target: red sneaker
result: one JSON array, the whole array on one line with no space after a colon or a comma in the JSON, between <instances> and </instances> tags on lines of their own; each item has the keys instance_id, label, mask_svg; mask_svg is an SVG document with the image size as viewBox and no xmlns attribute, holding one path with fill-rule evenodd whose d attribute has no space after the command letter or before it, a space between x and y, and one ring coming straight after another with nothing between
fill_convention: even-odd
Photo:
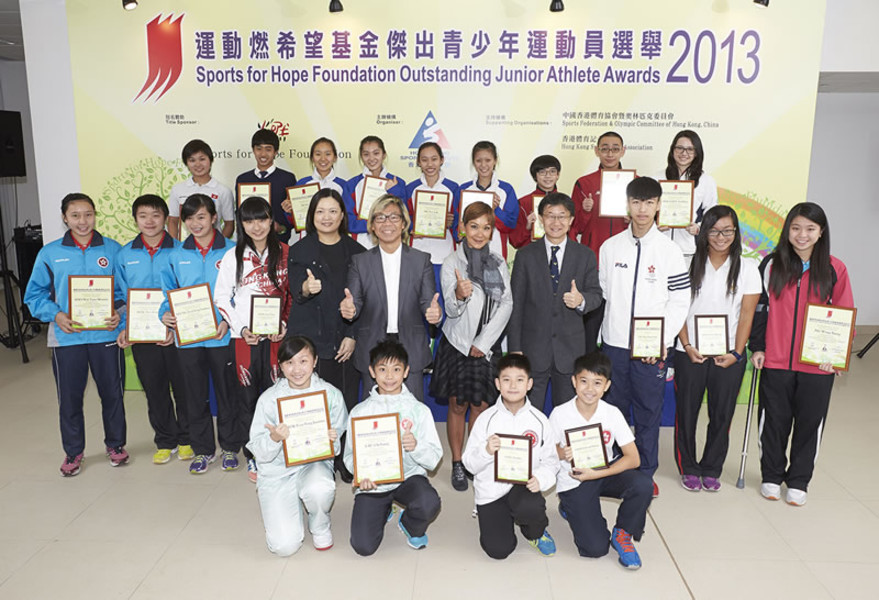
<instances>
[{"instance_id":1,"label":"red sneaker","mask_svg":"<svg viewBox=\"0 0 879 600\"><path fill-rule=\"evenodd\" d=\"M110 460L111 466L116 467L127 463L129 459L129 455L123 446L119 446L114 448L106 447L106 453Z\"/></svg>"},{"instance_id":2,"label":"red sneaker","mask_svg":"<svg viewBox=\"0 0 879 600\"><path fill-rule=\"evenodd\" d=\"M67 455L60 468L61 476L68 477L75 476L80 472L83 459L83 452L73 457Z\"/></svg>"}]
</instances>

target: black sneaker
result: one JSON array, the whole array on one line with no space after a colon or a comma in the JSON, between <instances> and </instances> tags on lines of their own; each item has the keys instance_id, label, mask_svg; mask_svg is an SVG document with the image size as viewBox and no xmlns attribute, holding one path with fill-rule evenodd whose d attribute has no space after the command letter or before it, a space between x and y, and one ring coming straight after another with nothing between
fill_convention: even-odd
<instances>
[{"instance_id":1,"label":"black sneaker","mask_svg":"<svg viewBox=\"0 0 879 600\"><path fill-rule=\"evenodd\" d=\"M466 491L468 488L468 483L463 463L460 461L452 461L452 467L451 482L454 489L458 491Z\"/></svg>"},{"instance_id":2,"label":"black sneaker","mask_svg":"<svg viewBox=\"0 0 879 600\"><path fill-rule=\"evenodd\" d=\"M334 466L335 470L339 472L340 478L343 483L349 484L353 482L353 474L349 472L345 466L341 456L336 456L334 462Z\"/></svg>"}]
</instances>

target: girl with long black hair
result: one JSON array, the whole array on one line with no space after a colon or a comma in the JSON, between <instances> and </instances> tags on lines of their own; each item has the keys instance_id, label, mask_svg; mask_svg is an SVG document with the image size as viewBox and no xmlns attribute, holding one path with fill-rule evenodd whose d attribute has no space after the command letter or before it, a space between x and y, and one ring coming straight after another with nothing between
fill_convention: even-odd
<instances>
[{"instance_id":1,"label":"girl with long black hair","mask_svg":"<svg viewBox=\"0 0 879 600\"><path fill-rule=\"evenodd\" d=\"M240 385L243 405L238 413L237 430L246 442L255 407L260 394L273 385L281 374L276 357L279 342L284 338L290 305L287 283L287 268L289 246L280 242L272 225L271 207L263 198L251 197L243 201L237 212L239 237L235 246L224 255L220 264L214 294L214 300L224 320L228 323L232 339L230 345L234 357L237 379ZM256 335L251 330L251 299L255 296L282 297L280 331L277 335ZM244 450L250 480L256 482L257 468L252 453L245 446Z\"/></svg>"},{"instance_id":2,"label":"girl with long black hair","mask_svg":"<svg viewBox=\"0 0 879 600\"><path fill-rule=\"evenodd\" d=\"M750 340L753 366L762 370L759 395L759 413L762 481L761 494L769 500L780 500L782 482L787 486L786 502L800 507L806 502L808 485L812 477L827 413L835 374L840 374L831 364L809 365L799 361L804 316L807 302L850 308L854 306L851 286L845 265L830 253L830 233L826 215L820 206L810 201L794 205L788 214L777 247L760 265L763 287ZM789 461L785 453L790 441Z\"/></svg>"},{"instance_id":3,"label":"girl with long black hair","mask_svg":"<svg viewBox=\"0 0 879 600\"><path fill-rule=\"evenodd\" d=\"M745 346L748 339L761 286L756 262L742 257L741 235L736 212L731 207L718 205L705 213L695 246L695 252L689 271L692 298L687 320L678 337L675 365L676 417L675 424L675 457L684 489L694 492L702 490L713 492L720 490L719 479L728 448L728 432L745 369ZM715 319L726 316L727 344L723 354L708 356L707 347L699 343L695 327L696 317ZM709 423L701 460L696 459L696 430L698 414L707 388Z\"/></svg>"}]
</instances>

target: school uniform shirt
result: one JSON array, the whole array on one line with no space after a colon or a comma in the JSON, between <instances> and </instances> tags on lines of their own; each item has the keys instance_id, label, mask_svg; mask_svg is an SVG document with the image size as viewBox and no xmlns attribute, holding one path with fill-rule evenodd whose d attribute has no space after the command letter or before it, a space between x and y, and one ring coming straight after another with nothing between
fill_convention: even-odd
<instances>
[{"instance_id":1,"label":"school uniform shirt","mask_svg":"<svg viewBox=\"0 0 879 600\"><path fill-rule=\"evenodd\" d=\"M828 375L816 366L803 364L799 360L799 351L802 340L803 321L807 303L829 304L846 308L854 307L852 290L846 266L834 256L830 257L831 267L835 273L835 283L832 288L829 303L817 297L810 288L810 269L805 269L799 280L786 286L778 298L769 291L769 278L772 266L772 254L760 264L763 291L759 300L749 343L752 352L765 351L764 367L771 369L783 369L806 373Z\"/></svg>"},{"instance_id":2,"label":"school uniform shirt","mask_svg":"<svg viewBox=\"0 0 879 600\"><path fill-rule=\"evenodd\" d=\"M215 287L218 272L223 257L232 245L219 231L215 230L213 243L204 257L191 234L182 244L171 250L167 263L161 272L162 288L166 298L159 310L160 317L171 309L166 296L170 290L207 283L210 287L212 294ZM231 334L227 331L221 339L211 339L187 345L184 348L228 346ZM215 312L218 326L222 321L222 316L215 306Z\"/></svg>"},{"instance_id":3,"label":"school uniform shirt","mask_svg":"<svg viewBox=\"0 0 879 600\"><path fill-rule=\"evenodd\" d=\"M533 406L527 397L524 404L514 415L505 405L500 396L496 403L484 411L473 424L462 458L464 465L474 476L475 501L477 505L484 505L495 501L509 493L514 484L495 482L494 477L494 455L487 452L486 445L489 437L496 434L522 435L531 439L532 467L532 475L538 479L541 491L549 490L556 483L556 474L559 466L555 433L544 414Z\"/></svg>"},{"instance_id":4,"label":"school uniform shirt","mask_svg":"<svg viewBox=\"0 0 879 600\"><path fill-rule=\"evenodd\" d=\"M282 298L281 320L286 323L289 317L290 305L290 297L288 287L288 261L289 245L281 243L276 273L278 288L271 281L268 271L268 248L258 255L250 246L245 246L242 258L243 267L240 281L237 280L236 246L232 245L222 258L213 291L214 301L224 320L228 323L231 336L236 339L241 337L242 329L250 327L251 307L251 297L256 296L269 296Z\"/></svg>"},{"instance_id":5,"label":"school uniform shirt","mask_svg":"<svg viewBox=\"0 0 879 600\"><path fill-rule=\"evenodd\" d=\"M431 255L431 263L435 265L441 265L444 259L454 250L456 233L459 225L459 186L454 182L446 178L441 171L436 184L432 186L428 185L423 174L419 179L412 182L406 187L405 196L413 229L415 225L415 192L420 191L445 192L449 194L449 209L453 216L452 226L446 229L445 237L441 239L435 238L418 238L412 240L411 246Z\"/></svg>"},{"instance_id":6,"label":"school uniform shirt","mask_svg":"<svg viewBox=\"0 0 879 600\"><path fill-rule=\"evenodd\" d=\"M729 350L735 350L736 333L741 311L742 299L744 295L761 294L762 288L758 267L755 260L743 257L740 260L740 267L735 293L731 295L727 294L727 279L730 267L729 256L717 270L712 265L710 259L706 259L705 270L700 290L692 299L686 322L689 336L689 342L697 347L695 335L695 315L727 315ZM683 353L684 349L679 339L675 348Z\"/></svg>"},{"instance_id":7,"label":"school uniform shirt","mask_svg":"<svg viewBox=\"0 0 879 600\"><path fill-rule=\"evenodd\" d=\"M277 479L291 477L305 465L287 467L282 442L276 442L271 439L270 432L265 426L269 424L275 426L279 424L279 412L277 400L281 398L324 391L326 395L331 428L335 429L338 436L333 445L333 454L338 455L341 451L341 438L347 427L348 415L342 392L313 373L309 387L302 389L293 389L283 376L271 387L261 394L257 402L249 435L249 442L245 445L253 454L258 464L260 478Z\"/></svg>"},{"instance_id":8,"label":"school uniform shirt","mask_svg":"<svg viewBox=\"0 0 879 600\"><path fill-rule=\"evenodd\" d=\"M698 184L694 189L691 223L701 223L704 213L709 209L718 204L717 182L707 173L703 171ZM685 256L692 256L695 252L695 237L684 229L670 229L662 233L680 246ZM657 181L668 179L664 170L657 174Z\"/></svg>"},{"instance_id":9,"label":"school uniform shirt","mask_svg":"<svg viewBox=\"0 0 879 600\"><path fill-rule=\"evenodd\" d=\"M364 180L367 175L371 175L371 171L364 166L362 173L349 180L347 184L349 193L344 198L348 220L348 230L359 243L368 249L374 246L368 233L367 226L367 218L358 218L358 211L364 190ZM391 180L396 179L397 183L385 191L404 201L407 197L407 185L404 180L390 173L383 165L379 177Z\"/></svg>"},{"instance_id":10,"label":"school uniform shirt","mask_svg":"<svg viewBox=\"0 0 879 600\"><path fill-rule=\"evenodd\" d=\"M217 228L222 231L224 223L235 221L236 204L234 195L231 190L212 177L204 185L194 182L194 178L191 177L174 185L171 190L168 200L169 216L179 218L182 205L189 196L198 193L206 195L214 201L219 221ZM185 227L182 219L180 219L179 227L180 239L184 239L190 234Z\"/></svg>"},{"instance_id":11,"label":"school uniform shirt","mask_svg":"<svg viewBox=\"0 0 879 600\"><path fill-rule=\"evenodd\" d=\"M628 227L625 219L621 217L600 217L601 195L601 165L599 169L581 177L576 181L571 196L574 203L576 216L574 225L572 227L575 236L580 234L580 243L591 248L600 261L599 251L603 243L610 238L624 231ZM583 210L582 205L584 199L591 195L594 203L591 211L587 212Z\"/></svg>"},{"instance_id":12,"label":"school uniform shirt","mask_svg":"<svg viewBox=\"0 0 879 600\"><path fill-rule=\"evenodd\" d=\"M620 348L629 348L631 323L634 317L664 317L664 344L669 348L684 324L690 305L689 276L680 247L659 231L653 224L649 231L640 239L633 235L631 226L621 233L607 240L602 246L598 272L600 285L606 302L605 312L601 331L603 343Z\"/></svg>"},{"instance_id":13,"label":"school uniform shirt","mask_svg":"<svg viewBox=\"0 0 879 600\"><path fill-rule=\"evenodd\" d=\"M374 386L369 396L351 410L348 421L347 430L352 432L351 423L353 418L392 413L398 413L402 435L406 433L406 428L411 425L411 431L417 442L416 448L411 452L403 451L403 461L404 479L419 475L427 477L427 472L435 469L442 457L443 451L430 408L415 398L404 384L401 393L394 395L383 395L379 393L378 386ZM354 473L353 443L350 435L344 450L344 463L350 472ZM375 490L364 491L357 488L354 494L367 493L386 493L398 487L401 483L387 483L378 485Z\"/></svg>"},{"instance_id":14,"label":"school uniform shirt","mask_svg":"<svg viewBox=\"0 0 879 600\"><path fill-rule=\"evenodd\" d=\"M244 172L236 178L236 197L239 184L270 183L272 188L270 193L272 213L274 222L279 224L290 230L292 226L292 216L284 211L281 205L287 198L287 188L295 186L297 179L293 173L280 168L274 164L266 170L266 176L262 177L258 168Z\"/></svg>"},{"instance_id":15,"label":"school uniform shirt","mask_svg":"<svg viewBox=\"0 0 879 600\"><path fill-rule=\"evenodd\" d=\"M499 235L493 235L489 245L490 250L495 253L507 258L507 242L510 232L515 228L519 213L519 206L517 197L511 185L498 179L494 173L489 187L483 188L478 185L477 180L473 180L460 186L461 191L470 189L497 193L500 198L500 205L494 210L495 216L495 226Z\"/></svg>"},{"instance_id":16,"label":"school uniform shirt","mask_svg":"<svg viewBox=\"0 0 879 600\"><path fill-rule=\"evenodd\" d=\"M599 400L592 418L586 420L576 407L576 397L555 408L549 417L549 421L558 439L558 446L567 447L567 441L564 431L590 425L601 424L603 439L609 465L619 459L622 455L619 449L628 444L634 442L635 437L619 409L603 400ZM560 467L557 474L556 485L556 492L561 493L577 487L581 482L569 475L573 467L568 460L560 460Z\"/></svg>"},{"instance_id":17,"label":"school uniform shirt","mask_svg":"<svg viewBox=\"0 0 879 600\"><path fill-rule=\"evenodd\" d=\"M114 240L94 231L88 246L83 251L68 230L62 238L45 245L38 253L25 292L24 301L34 317L49 324L47 342L48 347L54 347L113 342L124 327L123 319L114 331L98 330L87 330L69 334L62 331L54 321L59 312L69 313L68 277L72 275L87 275L104 276L113 275L120 245ZM123 314L126 302L125 295L118 282L114 280L114 307Z\"/></svg>"}]
</instances>

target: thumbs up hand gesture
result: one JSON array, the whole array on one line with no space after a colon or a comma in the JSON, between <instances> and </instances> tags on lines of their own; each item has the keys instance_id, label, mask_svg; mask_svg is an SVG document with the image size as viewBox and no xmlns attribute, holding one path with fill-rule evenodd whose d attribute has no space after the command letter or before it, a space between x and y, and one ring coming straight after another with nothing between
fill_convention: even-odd
<instances>
[{"instance_id":1,"label":"thumbs up hand gesture","mask_svg":"<svg viewBox=\"0 0 879 600\"><path fill-rule=\"evenodd\" d=\"M307 277L302 286L302 294L307 297L320 293L322 289L322 282L314 276L310 269L306 269Z\"/></svg>"},{"instance_id":2,"label":"thumbs up hand gesture","mask_svg":"<svg viewBox=\"0 0 879 600\"><path fill-rule=\"evenodd\" d=\"M438 302L439 294L435 293L429 306L425 313L425 318L429 324L436 325L442 320L442 310Z\"/></svg>"},{"instance_id":3,"label":"thumbs up hand gesture","mask_svg":"<svg viewBox=\"0 0 879 600\"><path fill-rule=\"evenodd\" d=\"M404 433L401 437L401 445L406 452L411 452L417 447L417 441L411 431L412 427L412 423L407 418L403 423Z\"/></svg>"},{"instance_id":4,"label":"thumbs up hand gesture","mask_svg":"<svg viewBox=\"0 0 879 600\"><path fill-rule=\"evenodd\" d=\"M353 297L349 289L346 287L344 291L345 295L341 302L339 309L341 314L344 319L350 320L354 318L356 310Z\"/></svg>"},{"instance_id":5,"label":"thumbs up hand gesture","mask_svg":"<svg viewBox=\"0 0 879 600\"><path fill-rule=\"evenodd\" d=\"M577 288L575 280L571 280L571 287L569 292L564 293L563 300L566 306L570 309L576 309L583 303L584 298Z\"/></svg>"},{"instance_id":6,"label":"thumbs up hand gesture","mask_svg":"<svg viewBox=\"0 0 879 600\"><path fill-rule=\"evenodd\" d=\"M457 281L455 293L457 300L464 300L469 298L472 293L472 282L468 279L463 279L458 269L455 269L455 273Z\"/></svg>"}]
</instances>

